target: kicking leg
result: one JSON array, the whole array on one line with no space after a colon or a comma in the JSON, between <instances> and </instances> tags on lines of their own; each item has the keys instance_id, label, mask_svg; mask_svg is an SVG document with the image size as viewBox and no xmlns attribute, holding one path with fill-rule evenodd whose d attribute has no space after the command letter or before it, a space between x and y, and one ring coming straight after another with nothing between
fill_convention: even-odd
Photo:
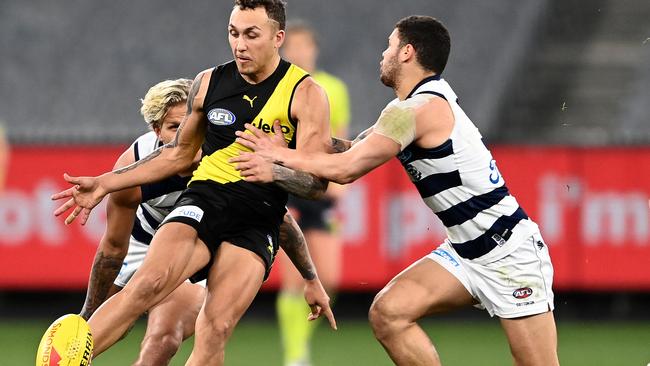
<instances>
[{"instance_id":1,"label":"kicking leg","mask_svg":"<svg viewBox=\"0 0 650 366\"><path fill-rule=\"evenodd\" d=\"M207 264L211 255L206 246L197 236L196 230L189 226L181 223L172 222L162 226L155 235L148 253L142 265L122 291L118 292L104 303L88 321L95 341L94 356L99 355L118 340L137 319L144 312L160 302L184 281Z\"/></svg>"},{"instance_id":2,"label":"kicking leg","mask_svg":"<svg viewBox=\"0 0 650 366\"><path fill-rule=\"evenodd\" d=\"M437 353L429 338L415 321L429 314L451 310L460 307L473 304L475 301L459 280L438 263L428 258L424 258L415 263L391 280L375 298L369 313L369 320L374 332L375 336L386 350L393 361L398 365L440 365L440 361Z\"/></svg>"},{"instance_id":3,"label":"kicking leg","mask_svg":"<svg viewBox=\"0 0 650 366\"><path fill-rule=\"evenodd\" d=\"M225 348L227 342L239 320L251 303L262 285L265 272L265 265L262 259L256 254L246 249L231 244L227 242L223 242L218 249L208 277L208 295L196 321L196 333L193 352L185 365L203 366L210 365L223 365Z\"/></svg>"},{"instance_id":4,"label":"kicking leg","mask_svg":"<svg viewBox=\"0 0 650 366\"><path fill-rule=\"evenodd\" d=\"M504 329L509 343L515 366L535 366L539 365L550 366L559 365L557 350L557 336L556 327L552 310L544 313L525 317L509 319L501 318L501 324Z\"/></svg>"},{"instance_id":5,"label":"kicking leg","mask_svg":"<svg viewBox=\"0 0 650 366\"><path fill-rule=\"evenodd\" d=\"M139 357L134 365L141 366L150 365L154 366L163 365L168 365L171 359L178 350L183 340L190 336L194 333L194 326L205 297L205 290L201 285L184 282L159 304L153 307L149 312L146 332L141 345Z\"/></svg>"}]
</instances>

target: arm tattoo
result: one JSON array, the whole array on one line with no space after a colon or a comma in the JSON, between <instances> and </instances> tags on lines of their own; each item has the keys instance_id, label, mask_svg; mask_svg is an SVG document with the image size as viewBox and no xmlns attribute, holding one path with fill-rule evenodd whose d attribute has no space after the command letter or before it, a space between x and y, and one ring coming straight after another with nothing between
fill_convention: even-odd
<instances>
[{"instance_id":1,"label":"arm tattoo","mask_svg":"<svg viewBox=\"0 0 650 366\"><path fill-rule=\"evenodd\" d=\"M303 233L290 215L286 213L283 224L280 227L280 245L283 249L293 264L297 269L305 280L313 280L316 276L316 270L312 261Z\"/></svg>"},{"instance_id":2,"label":"arm tattoo","mask_svg":"<svg viewBox=\"0 0 650 366\"><path fill-rule=\"evenodd\" d=\"M274 163L273 168L273 179L275 184L286 191L300 197L313 200L321 198L328 186L328 181L317 177L309 173L301 171L297 171Z\"/></svg>"},{"instance_id":3,"label":"arm tattoo","mask_svg":"<svg viewBox=\"0 0 650 366\"><path fill-rule=\"evenodd\" d=\"M123 262L123 258L105 256L100 249L95 257L88 286L87 293L84 305L80 315L87 320L106 299L110 288L119 272Z\"/></svg>"},{"instance_id":4,"label":"arm tattoo","mask_svg":"<svg viewBox=\"0 0 650 366\"><path fill-rule=\"evenodd\" d=\"M350 141L334 137L331 138L332 144L332 149L334 153L341 153L346 151L350 149L352 144L352 142Z\"/></svg>"}]
</instances>

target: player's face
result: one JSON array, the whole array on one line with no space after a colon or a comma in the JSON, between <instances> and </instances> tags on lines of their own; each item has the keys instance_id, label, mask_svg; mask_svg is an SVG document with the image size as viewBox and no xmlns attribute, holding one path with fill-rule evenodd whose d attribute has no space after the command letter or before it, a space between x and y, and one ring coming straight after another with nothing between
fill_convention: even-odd
<instances>
[{"instance_id":1,"label":"player's face","mask_svg":"<svg viewBox=\"0 0 650 366\"><path fill-rule=\"evenodd\" d=\"M185 102L179 102L170 107L167 113L164 117L160 123L160 127L154 129L160 140L165 144L170 143L175 137L178 128L185 116L187 108Z\"/></svg>"},{"instance_id":2,"label":"player's face","mask_svg":"<svg viewBox=\"0 0 650 366\"><path fill-rule=\"evenodd\" d=\"M400 48L400 42L397 29L395 29L389 37L388 46L382 54L383 57L380 63L380 79L383 84L389 87L395 87L397 78L400 70L400 64L398 61L398 55Z\"/></svg>"},{"instance_id":3,"label":"player's face","mask_svg":"<svg viewBox=\"0 0 650 366\"><path fill-rule=\"evenodd\" d=\"M236 6L232 11L228 28L229 36L229 41L234 58L239 71L243 75L254 75L265 72L274 58L278 54L278 50L284 39L284 31L278 29L278 23L272 20L267 16L266 11L262 6L254 9L241 10Z\"/></svg>"},{"instance_id":4,"label":"player's face","mask_svg":"<svg viewBox=\"0 0 650 366\"><path fill-rule=\"evenodd\" d=\"M303 31L299 31L293 33L287 34L283 49L282 47L283 55L286 60L308 71L312 71L315 68L316 60L318 56L318 49L313 37L310 33Z\"/></svg>"}]
</instances>

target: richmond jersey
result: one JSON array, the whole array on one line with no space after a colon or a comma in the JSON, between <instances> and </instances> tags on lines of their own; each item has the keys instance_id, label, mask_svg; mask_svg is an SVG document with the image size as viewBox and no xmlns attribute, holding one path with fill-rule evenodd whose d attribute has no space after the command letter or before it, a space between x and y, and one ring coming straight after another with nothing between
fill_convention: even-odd
<instances>
[{"instance_id":1,"label":"richmond jersey","mask_svg":"<svg viewBox=\"0 0 650 366\"><path fill-rule=\"evenodd\" d=\"M265 80L257 84L250 84L241 77L234 61L218 66L213 70L203 106L208 120L207 131L202 149L202 159L192 178L192 182L209 180L221 184L235 195L244 199L260 200L284 212L287 196L285 191L272 184L263 185L250 183L243 180L240 174L228 160L244 151L252 151L236 142L235 131L244 131L244 123L250 123L267 133L272 132L274 120L280 120L285 140L291 147L295 147L296 122L291 118L291 102L296 88L308 75L305 71L281 59L276 70Z\"/></svg>"},{"instance_id":2,"label":"richmond jersey","mask_svg":"<svg viewBox=\"0 0 650 366\"><path fill-rule=\"evenodd\" d=\"M437 148L424 149L411 143L405 147L398 157L424 201L443 223L448 235L447 240L461 257L474 260L479 263L487 263L505 256L516 249L517 245L527 238L538 229L536 224L529 219L514 197L510 194L490 152L483 143L481 134L459 105L457 96L446 81L437 75L424 80L417 85L406 100L416 95L429 94L445 99L449 104L454 115L455 123L449 139Z\"/></svg>"},{"instance_id":3,"label":"richmond jersey","mask_svg":"<svg viewBox=\"0 0 650 366\"><path fill-rule=\"evenodd\" d=\"M131 235L131 239L147 245L150 243L156 230L165 217L169 214L178 198L189 182L190 177L181 177L176 175L159 182L141 185L142 203L137 207L136 217ZM163 145L155 133L151 131L139 137L132 145L135 156L135 161L142 159Z\"/></svg>"}]
</instances>

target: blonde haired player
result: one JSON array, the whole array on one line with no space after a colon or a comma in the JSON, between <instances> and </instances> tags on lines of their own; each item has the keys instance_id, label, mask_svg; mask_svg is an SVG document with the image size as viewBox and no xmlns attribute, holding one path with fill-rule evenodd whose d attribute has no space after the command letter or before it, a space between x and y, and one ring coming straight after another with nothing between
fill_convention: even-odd
<instances>
[{"instance_id":1,"label":"blonde haired player","mask_svg":"<svg viewBox=\"0 0 650 366\"><path fill-rule=\"evenodd\" d=\"M96 253L91 272L85 303L80 315L87 320L105 300L123 289L133 275L140 267L148 250L151 239L161 221L169 212L177 198L188 183L191 169L162 181L120 191L110 194L107 203L107 226ZM194 284L185 282L172 292L165 300L148 310L147 328L135 365L167 365L184 340L194 333L194 324L205 296L204 284ZM151 131L140 136L119 158L115 164L115 170L124 167L142 159L161 146L172 141L181 122L185 116L185 106L192 81L188 79L165 80L151 87L142 100L141 113Z\"/></svg>"}]
</instances>

